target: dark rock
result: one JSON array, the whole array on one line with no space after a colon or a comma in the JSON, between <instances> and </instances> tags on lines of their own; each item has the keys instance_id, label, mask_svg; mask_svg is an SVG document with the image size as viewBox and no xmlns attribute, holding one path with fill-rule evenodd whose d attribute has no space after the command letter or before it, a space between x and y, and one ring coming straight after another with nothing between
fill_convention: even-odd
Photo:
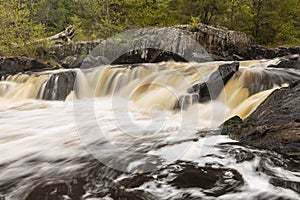
<instances>
[{"instance_id":1,"label":"dark rock","mask_svg":"<svg viewBox=\"0 0 300 200\"><path fill-rule=\"evenodd\" d=\"M239 69L239 64L238 62L234 62L230 64L228 64L220 65L217 71L213 72L210 76L207 82L202 83L198 83L187 89L187 93L189 93L190 94L180 96L177 102L174 107L175 110L182 109L187 109L189 105L191 105L197 103L203 103L217 98L224 87L229 80Z\"/></svg>"},{"instance_id":2,"label":"dark rock","mask_svg":"<svg viewBox=\"0 0 300 200\"><path fill-rule=\"evenodd\" d=\"M177 172L176 173L176 177L172 181L168 182L173 186L177 188L196 188L200 190L204 193L208 195L217 197L222 195L229 191L234 191L240 186L244 184L244 181L241 175L237 171L230 169L222 168L216 169L209 167L203 167L195 166L191 164L184 164L186 165L181 164L180 167L183 169ZM225 175L227 173L233 174L230 178Z\"/></svg>"},{"instance_id":3,"label":"dark rock","mask_svg":"<svg viewBox=\"0 0 300 200\"><path fill-rule=\"evenodd\" d=\"M267 50L267 49L260 47L259 46L256 50L256 57L262 56L262 58L265 54Z\"/></svg>"},{"instance_id":4,"label":"dark rock","mask_svg":"<svg viewBox=\"0 0 300 200\"><path fill-rule=\"evenodd\" d=\"M53 74L52 74L47 83L45 87L44 94L42 95L44 100L65 100L66 98L73 89L74 89L74 85L76 77L76 72L72 71L64 71L66 72L61 72Z\"/></svg>"},{"instance_id":5,"label":"dark rock","mask_svg":"<svg viewBox=\"0 0 300 200\"><path fill-rule=\"evenodd\" d=\"M174 107L175 110L182 109L187 109L189 105L191 105L197 103L203 103L217 98L224 87L229 80L239 69L239 64L238 62L234 62L230 64L228 64L220 65L217 71L213 72L210 76L207 82L202 83L198 83L187 89L187 93L189 93L188 95L184 95L180 96L178 101L177 102Z\"/></svg>"},{"instance_id":6,"label":"dark rock","mask_svg":"<svg viewBox=\"0 0 300 200\"><path fill-rule=\"evenodd\" d=\"M266 59L271 59L275 58L277 53L275 49L266 49L264 56Z\"/></svg>"},{"instance_id":7,"label":"dark rock","mask_svg":"<svg viewBox=\"0 0 300 200\"><path fill-rule=\"evenodd\" d=\"M34 59L23 57L1 57L0 60L0 74L15 74L20 72L33 71L39 71L47 69L51 68L50 67Z\"/></svg>"},{"instance_id":8,"label":"dark rock","mask_svg":"<svg viewBox=\"0 0 300 200\"><path fill-rule=\"evenodd\" d=\"M133 52L130 52L125 54L121 56L117 59L112 62L111 64L115 65L116 64L124 64L143 63L156 63L165 61L186 62L187 62L187 60L176 54L168 51L165 51L157 49L148 48L146 49L140 49Z\"/></svg>"},{"instance_id":9,"label":"dark rock","mask_svg":"<svg viewBox=\"0 0 300 200\"><path fill-rule=\"evenodd\" d=\"M294 55L292 56L288 57L290 58L285 58L280 61L277 65L271 65L267 67L269 68L287 68L300 69L300 56L298 55Z\"/></svg>"},{"instance_id":10,"label":"dark rock","mask_svg":"<svg viewBox=\"0 0 300 200\"><path fill-rule=\"evenodd\" d=\"M239 116L235 116L231 118L226 121L220 126L221 132L222 135L235 134L240 134L239 130L240 130L242 123L243 125L243 121Z\"/></svg>"},{"instance_id":11,"label":"dark rock","mask_svg":"<svg viewBox=\"0 0 300 200\"><path fill-rule=\"evenodd\" d=\"M56 183L50 183L39 186L38 186L32 191L30 193L27 197L26 200L36 200L47 199L51 200L60 199L64 199L62 198L65 194L66 197L68 195L69 191L68 185L64 182L60 182Z\"/></svg>"},{"instance_id":12,"label":"dark rock","mask_svg":"<svg viewBox=\"0 0 300 200\"><path fill-rule=\"evenodd\" d=\"M223 127L229 127L229 136L233 139L237 140L244 144L251 145L255 147L268 149L276 151L286 155L300 157L300 125L299 121L300 117L300 108L299 104L300 94L300 81L297 82L289 87L276 90L241 124L240 124L239 120L233 120L225 122L226 126Z\"/></svg>"},{"instance_id":13,"label":"dark rock","mask_svg":"<svg viewBox=\"0 0 300 200\"><path fill-rule=\"evenodd\" d=\"M83 59L79 58L76 56L69 56L65 58L62 63L62 67L65 68L69 68L73 69L76 68L80 68L83 61Z\"/></svg>"},{"instance_id":14,"label":"dark rock","mask_svg":"<svg viewBox=\"0 0 300 200\"><path fill-rule=\"evenodd\" d=\"M276 55L276 57L281 57L285 56L290 55L290 53L288 49L284 47L278 47L276 48L278 51Z\"/></svg>"},{"instance_id":15,"label":"dark rock","mask_svg":"<svg viewBox=\"0 0 300 200\"><path fill-rule=\"evenodd\" d=\"M300 54L300 46L295 46L297 47L289 47L288 50L291 54Z\"/></svg>"},{"instance_id":16,"label":"dark rock","mask_svg":"<svg viewBox=\"0 0 300 200\"><path fill-rule=\"evenodd\" d=\"M233 62L235 63L220 65L217 71L213 72L210 76L208 81L204 83L200 83L193 86L192 89L188 89L188 93L189 92L193 91L194 93L198 93L199 97L199 102L205 102L211 100L216 99L230 78L237 72L239 68L239 63L237 62Z\"/></svg>"},{"instance_id":17,"label":"dark rock","mask_svg":"<svg viewBox=\"0 0 300 200\"><path fill-rule=\"evenodd\" d=\"M293 190L299 194L300 192L300 182L287 180L283 180L279 178L271 178L269 182L275 186L289 189Z\"/></svg>"},{"instance_id":18,"label":"dark rock","mask_svg":"<svg viewBox=\"0 0 300 200\"><path fill-rule=\"evenodd\" d=\"M243 56L242 54L243 58L250 60L253 59L255 59L257 55L256 50L257 52L257 50L256 46L251 46L246 52L246 54L245 52Z\"/></svg>"}]
</instances>

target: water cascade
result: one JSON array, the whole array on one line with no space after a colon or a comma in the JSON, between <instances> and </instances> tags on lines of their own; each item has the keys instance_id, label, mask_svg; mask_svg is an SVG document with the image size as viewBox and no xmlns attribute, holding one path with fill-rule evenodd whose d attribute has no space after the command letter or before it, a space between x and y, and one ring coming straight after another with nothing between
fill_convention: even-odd
<instances>
[{"instance_id":1,"label":"water cascade","mask_svg":"<svg viewBox=\"0 0 300 200\"><path fill-rule=\"evenodd\" d=\"M95 199L99 198L114 199L127 198L138 199L214 199L218 197L222 199L299 199L299 189L292 184L300 181L299 163L291 159L286 159L278 153L245 147L227 137L213 134L200 136L196 133L202 130L216 130L226 119L236 115L245 118L275 90L299 79L300 73L296 70L286 70L267 68L270 64L276 64L278 59L268 61L264 60L240 62L239 71L233 75L215 99L201 103L191 100L185 110L174 109L181 96L191 95L187 90L193 85L207 81L220 65L231 62L187 63L166 62L155 64L148 64L101 66L91 69L69 69L12 75L0 77L0 122L2 130L0 136L0 198L28 200L43 199Z\"/></svg>"}]
</instances>

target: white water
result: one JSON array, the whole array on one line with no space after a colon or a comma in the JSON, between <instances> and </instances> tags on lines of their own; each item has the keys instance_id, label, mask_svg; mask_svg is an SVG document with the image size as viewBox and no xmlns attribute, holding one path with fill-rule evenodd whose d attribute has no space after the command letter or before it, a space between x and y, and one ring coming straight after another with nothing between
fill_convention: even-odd
<instances>
[{"instance_id":1,"label":"white water","mask_svg":"<svg viewBox=\"0 0 300 200\"><path fill-rule=\"evenodd\" d=\"M202 130L215 130L227 118L235 115L239 115L244 118L252 112L272 91L281 86L275 84L271 90L259 91L249 97L249 91L245 86L248 80L247 73L260 75L266 64L257 65L257 61L242 63L241 74L234 77L217 100L204 104L198 104L191 106L187 111L176 112L172 110L179 95L184 94L188 85L193 83L201 77L206 80L208 76L221 63L192 64L164 63L157 65L148 65L131 69L112 67L105 67L87 72L77 71L77 87L75 92L70 93L66 101L48 101L38 100L50 74L35 77L23 75L11 76L0 82L0 126L1 130L0 139L0 186L12 182L16 183L12 189L0 192L9 199L24 199L35 185L35 180L44 179L54 176L62 176L83 168L88 163L78 161L78 158L87 156L91 153L101 161L106 162L106 157L114 157L126 167L121 169L127 172L138 172L139 166L145 164L147 156L158 156L165 165L180 160L197 162L201 167L208 163L217 163L231 169L235 169L242 174L245 184L240 188L240 192L222 195L219 199L253 199L256 195L264 193L297 199L300 195L291 190L273 186L269 182L270 176L255 170L263 158L256 154L254 160L239 163L227 152L241 148L253 152L257 151L236 145L218 146L222 143L233 142L225 136L206 136L201 138L196 142L189 141L197 137L196 132ZM288 180L300 182L300 172L289 171L279 167L270 167L278 176ZM151 184L141 186L142 190L158 191L158 196L173 195L178 192L182 192L168 186L162 190L155 185ZM124 155L132 155L138 153L134 162L126 163ZM107 162L107 166L119 168L114 164ZM208 154L218 155L221 157L207 157ZM197 196L197 189L191 192ZM224 153L224 147L229 149ZM254 65L255 69L250 68Z\"/></svg>"}]
</instances>

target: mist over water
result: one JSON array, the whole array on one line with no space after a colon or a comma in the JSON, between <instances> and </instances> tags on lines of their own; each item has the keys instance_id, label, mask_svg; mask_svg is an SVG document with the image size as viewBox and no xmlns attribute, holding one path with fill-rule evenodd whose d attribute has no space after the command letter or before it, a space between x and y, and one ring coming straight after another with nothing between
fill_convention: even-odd
<instances>
[{"instance_id":1,"label":"mist over water","mask_svg":"<svg viewBox=\"0 0 300 200\"><path fill-rule=\"evenodd\" d=\"M300 181L299 161L286 158L276 153L242 146L237 142L213 132L227 119L236 115L245 118L273 91L299 78L299 72L292 70L269 69L265 67L279 60L270 61L253 61L241 62L240 71L231 78L217 99L209 102L190 105L187 110L175 111L174 107L180 95L187 95L187 88L201 80L205 81L224 62L198 63L180 63L168 62L156 64L145 64L130 66L103 66L87 70L63 70L8 76L0 80L0 122L1 126L0 143L0 198L9 199L118 199L122 198L133 199L216 199L295 199L299 198L299 190L293 183ZM75 89L69 93L65 101L47 101L43 99L47 82L57 73L62 71L75 71L76 75ZM211 133L200 134L205 130ZM56 88L60 86L54 81Z\"/></svg>"}]
</instances>

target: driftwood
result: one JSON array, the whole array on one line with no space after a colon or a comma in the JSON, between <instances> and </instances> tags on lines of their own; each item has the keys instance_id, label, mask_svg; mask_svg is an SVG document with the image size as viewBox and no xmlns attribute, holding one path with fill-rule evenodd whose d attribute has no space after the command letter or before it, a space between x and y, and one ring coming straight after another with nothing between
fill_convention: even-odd
<instances>
[{"instance_id":1,"label":"driftwood","mask_svg":"<svg viewBox=\"0 0 300 200\"><path fill-rule=\"evenodd\" d=\"M73 26L72 25L68 27L63 31L52 36L47 38L47 39L52 41L63 40L65 42L70 42L75 35L75 30Z\"/></svg>"}]
</instances>

